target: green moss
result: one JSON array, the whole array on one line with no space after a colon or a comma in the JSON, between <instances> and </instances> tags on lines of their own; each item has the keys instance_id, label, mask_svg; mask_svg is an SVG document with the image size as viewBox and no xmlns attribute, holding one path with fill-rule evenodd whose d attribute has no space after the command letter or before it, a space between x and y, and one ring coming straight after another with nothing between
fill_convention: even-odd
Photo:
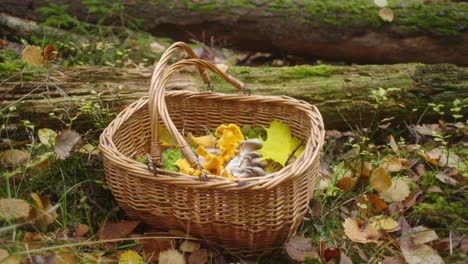
<instances>
[{"instance_id":1,"label":"green moss","mask_svg":"<svg viewBox=\"0 0 468 264\"><path fill-rule=\"evenodd\" d=\"M444 226L454 228L464 225L461 219L468 219L468 208L466 202L462 201L449 201L445 198L439 194L433 193L427 193L426 200L422 203L418 204L413 207L413 212L410 216L414 219L422 220L426 222L426 224L436 226Z\"/></svg>"},{"instance_id":2,"label":"green moss","mask_svg":"<svg viewBox=\"0 0 468 264\"><path fill-rule=\"evenodd\" d=\"M291 67L288 71L284 73L280 76L281 78L290 79L295 78L295 79L312 77L315 76L319 76L326 77L331 76L335 68L333 66L323 64L325 65L309 66L297 66Z\"/></svg>"}]
</instances>

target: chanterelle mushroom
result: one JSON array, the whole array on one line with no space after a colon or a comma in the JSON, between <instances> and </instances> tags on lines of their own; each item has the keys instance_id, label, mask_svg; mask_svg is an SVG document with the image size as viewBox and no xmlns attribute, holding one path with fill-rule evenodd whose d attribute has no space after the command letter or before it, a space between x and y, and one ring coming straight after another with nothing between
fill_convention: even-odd
<instances>
[{"instance_id":1,"label":"chanterelle mushroom","mask_svg":"<svg viewBox=\"0 0 468 264\"><path fill-rule=\"evenodd\" d=\"M263 161L261 161L261 154L257 150L263 147L263 143L258 139L248 139L240 142L239 147L239 153L229 162L225 168L231 175L242 178L249 177L254 177L267 175L264 169L267 164Z\"/></svg>"}]
</instances>

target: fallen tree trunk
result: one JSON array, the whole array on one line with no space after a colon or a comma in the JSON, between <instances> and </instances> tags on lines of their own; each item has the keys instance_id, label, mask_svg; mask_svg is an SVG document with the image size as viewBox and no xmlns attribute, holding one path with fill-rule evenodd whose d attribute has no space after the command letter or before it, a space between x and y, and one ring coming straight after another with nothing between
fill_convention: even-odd
<instances>
[{"instance_id":1,"label":"fallen tree trunk","mask_svg":"<svg viewBox=\"0 0 468 264\"><path fill-rule=\"evenodd\" d=\"M468 80L465 68L448 65L399 64L395 65L337 66L322 65L273 68L269 67L231 67L227 72L241 80L257 94L266 95L286 95L307 101L317 105L323 116L327 129L337 128L347 129L343 116L352 124L367 127L374 116L376 103L370 96L372 90L394 88L400 89L387 94L388 98L380 108L380 118L395 117L394 122L416 122L430 103L442 104L444 109L449 109L455 98L465 99L468 88ZM103 126L114 117L113 113L117 112L130 103L147 94L151 73L150 69L130 69L99 66L87 66L74 68L61 68L34 75L24 75L20 78L6 80L0 88L2 122L7 126L20 123L24 120L28 120L40 127L57 127L61 123L55 118L51 118L50 113L68 123L78 113L82 113L73 123L74 127L89 128L99 123ZM195 71L184 71L175 76L168 84L170 89L207 90ZM215 77L213 81L216 91L225 92L235 92L230 86ZM439 116L434 111L426 111L423 122L436 121ZM83 106L92 110L90 115L84 113ZM450 111L446 110L446 118L450 118ZM100 108L93 107L96 102Z\"/></svg>"},{"instance_id":2,"label":"fallen tree trunk","mask_svg":"<svg viewBox=\"0 0 468 264\"><path fill-rule=\"evenodd\" d=\"M468 65L467 29L468 25L468 4L451 1L394 1L388 6L392 11L392 22L384 21L379 15L380 8L371 0L276 1L250 0L235 1L225 0L184 1L180 0L160 1L124 1L124 16L145 19L140 28L160 36L183 40L195 39L207 43L253 50L278 51L321 58L366 63L392 63L411 62L434 63L452 63L464 66ZM0 11L20 17L41 21L45 18L35 8L47 6L50 1L62 5L67 4L69 13L83 20L98 21L103 16L88 13L83 1L64 0L42 1L29 1L3 0ZM122 23L122 14L110 14L107 23Z\"/></svg>"}]
</instances>

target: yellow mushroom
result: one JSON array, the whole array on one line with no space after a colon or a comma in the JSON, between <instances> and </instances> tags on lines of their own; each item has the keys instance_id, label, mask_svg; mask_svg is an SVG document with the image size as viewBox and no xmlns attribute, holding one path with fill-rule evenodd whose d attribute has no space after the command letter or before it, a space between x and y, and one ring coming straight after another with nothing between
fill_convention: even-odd
<instances>
[{"instance_id":1,"label":"yellow mushroom","mask_svg":"<svg viewBox=\"0 0 468 264\"><path fill-rule=\"evenodd\" d=\"M217 147L221 150L221 156L223 160L223 163L226 162L235 157L240 141L244 140L244 137L238 125L232 124L227 125L222 125L217 128L216 133L216 137L218 137Z\"/></svg>"}]
</instances>

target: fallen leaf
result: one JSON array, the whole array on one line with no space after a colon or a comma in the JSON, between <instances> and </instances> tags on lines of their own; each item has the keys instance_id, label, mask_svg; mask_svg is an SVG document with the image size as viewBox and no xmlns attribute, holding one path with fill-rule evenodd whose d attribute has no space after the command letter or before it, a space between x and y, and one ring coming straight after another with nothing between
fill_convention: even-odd
<instances>
[{"instance_id":1,"label":"fallen leaf","mask_svg":"<svg viewBox=\"0 0 468 264\"><path fill-rule=\"evenodd\" d=\"M392 10L393 9L387 8L383 8L379 11L379 15L383 21L392 22L394 18L394 14Z\"/></svg>"},{"instance_id":2,"label":"fallen leaf","mask_svg":"<svg viewBox=\"0 0 468 264\"><path fill-rule=\"evenodd\" d=\"M118 264L145 264L142 257L136 252L132 250L128 250L121 254L119 259Z\"/></svg>"},{"instance_id":3,"label":"fallen leaf","mask_svg":"<svg viewBox=\"0 0 468 264\"><path fill-rule=\"evenodd\" d=\"M3 249L0 248L0 263L3 264L20 264L20 260L18 257L14 256L10 256L10 255L7 250Z\"/></svg>"},{"instance_id":4,"label":"fallen leaf","mask_svg":"<svg viewBox=\"0 0 468 264\"><path fill-rule=\"evenodd\" d=\"M350 191L354 188L355 184L356 186L357 178L353 177L343 177L337 182L336 187L346 192Z\"/></svg>"},{"instance_id":5,"label":"fallen leaf","mask_svg":"<svg viewBox=\"0 0 468 264\"><path fill-rule=\"evenodd\" d=\"M353 264L352 260L342 252L341 251L340 258L340 262L338 263L343 264Z\"/></svg>"},{"instance_id":6,"label":"fallen leaf","mask_svg":"<svg viewBox=\"0 0 468 264\"><path fill-rule=\"evenodd\" d=\"M442 259L434 249L427 245L423 244L411 249L401 248L402 250L403 255L405 259L408 264L443 264L444 262Z\"/></svg>"},{"instance_id":7,"label":"fallen leaf","mask_svg":"<svg viewBox=\"0 0 468 264\"><path fill-rule=\"evenodd\" d=\"M104 226L101 230L99 236L99 240L103 240L116 239L125 237L131 233L138 225L141 221L122 221L114 223L110 223Z\"/></svg>"},{"instance_id":8,"label":"fallen leaf","mask_svg":"<svg viewBox=\"0 0 468 264\"><path fill-rule=\"evenodd\" d=\"M386 171L391 172L397 172L401 171L404 166L409 164L409 160L405 159L397 158L393 158L387 161L386 161L380 165L380 167L386 169Z\"/></svg>"},{"instance_id":9,"label":"fallen leaf","mask_svg":"<svg viewBox=\"0 0 468 264\"><path fill-rule=\"evenodd\" d=\"M328 247L324 250L323 254L323 258L324 258L326 262L328 262L333 259L336 258L340 258L341 254L341 252L339 248L333 247L332 248Z\"/></svg>"},{"instance_id":10,"label":"fallen leaf","mask_svg":"<svg viewBox=\"0 0 468 264\"><path fill-rule=\"evenodd\" d=\"M81 142L81 136L75 131L69 129L65 129L65 130L60 131L57 135L55 139L55 151L58 159L64 159L68 157L73 147Z\"/></svg>"},{"instance_id":11,"label":"fallen leaf","mask_svg":"<svg viewBox=\"0 0 468 264\"><path fill-rule=\"evenodd\" d=\"M23 151L14 149L10 150L7 150L0 153L0 163L4 164L7 167L18 167L26 164L30 156L28 152Z\"/></svg>"},{"instance_id":12,"label":"fallen leaf","mask_svg":"<svg viewBox=\"0 0 468 264\"><path fill-rule=\"evenodd\" d=\"M376 191L381 192L382 192L390 188L392 184L392 180L384 168L377 168L372 171L370 178L370 184Z\"/></svg>"},{"instance_id":13,"label":"fallen leaf","mask_svg":"<svg viewBox=\"0 0 468 264\"><path fill-rule=\"evenodd\" d=\"M379 194L381 198L385 200L387 202L400 202L404 200L408 197L410 193L410 189L406 181L402 178L395 178L391 180L391 184L390 188L387 189Z\"/></svg>"},{"instance_id":14,"label":"fallen leaf","mask_svg":"<svg viewBox=\"0 0 468 264\"><path fill-rule=\"evenodd\" d=\"M440 134L443 132L441 126L438 124L425 124L421 125L416 125L414 128L419 134L427 136L433 136L434 134L435 133Z\"/></svg>"},{"instance_id":15,"label":"fallen leaf","mask_svg":"<svg viewBox=\"0 0 468 264\"><path fill-rule=\"evenodd\" d=\"M384 258L381 262L384 264L400 264L405 263L405 261L404 257L400 255L395 255L397 256L388 256Z\"/></svg>"},{"instance_id":16,"label":"fallen leaf","mask_svg":"<svg viewBox=\"0 0 468 264\"><path fill-rule=\"evenodd\" d=\"M443 172L440 172L436 173L435 177L440 181L444 183L451 184L449 185L454 185L454 186L459 184L459 182L455 179L449 176L442 171Z\"/></svg>"},{"instance_id":17,"label":"fallen leaf","mask_svg":"<svg viewBox=\"0 0 468 264\"><path fill-rule=\"evenodd\" d=\"M54 222L58 215L56 212L57 207L55 210L50 201L50 198L46 196L41 198L35 193L31 193L31 196L36 203L37 208L37 212L36 210L31 210L29 214L29 218L34 221L35 225L39 227L43 224L46 228L47 227Z\"/></svg>"},{"instance_id":18,"label":"fallen leaf","mask_svg":"<svg viewBox=\"0 0 468 264\"><path fill-rule=\"evenodd\" d=\"M343 224L344 229L345 233L352 241L360 243L371 243L369 242L377 243L378 237L379 239L379 234L377 230L372 224L365 224L360 227L359 223L356 219L348 218L347 218Z\"/></svg>"},{"instance_id":19,"label":"fallen leaf","mask_svg":"<svg viewBox=\"0 0 468 264\"><path fill-rule=\"evenodd\" d=\"M29 204L25 201L21 199L9 198L3 198L5 199L0 199L0 219L7 220L11 220L28 217L31 208Z\"/></svg>"},{"instance_id":20,"label":"fallen leaf","mask_svg":"<svg viewBox=\"0 0 468 264\"><path fill-rule=\"evenodd\" d=\"M192 241L186 240L182 242L179 248L180 251L185 252L193 252L195 250L200 248L200 244Z\"/></svg>"},{"instance_id":21,"label":"fallen leaf","mask_svg":"<svg viewBox=\"0 0 468 264\"><path fill-rule=\"evenodd\" d=\"M374 2L377 6L382 8L387 6L388 4L387 0L374 0Z\"/></svg>"},{"instance_id":22,"label":"fallen leaf","mask_svg":"<svg viewBox=\"0 0 468 264\"><path fill-rule=\"evenodd\" d=\"M439 239L435 231L429 229L423 226L416 226L418 227L411 228L408 232L408 234L410 234L409 238L411 239L413 243L418 244L423 244L431 242L436 240Z\"/></svg>"},{"instance_id":23,"label":"fallen leaf","mask_svg":"<svg viewBox=\"0 0 468 264\"><path fill-rule=\"evenodd\" d=\"M209 135L197 137L193 136L192 133L188 133L187 137L190 143L195 147L201 146L205 148L214 148L216 143L216 138L212 135L211 134Z\"/></svg>"},{"instance_id":24,"label":"fallen leaf","mask_svg":"<svg viewBox=\"0 0 468 264\"><path fill-rule=\"evenodd\" d=\"M312 239L310 238L306 238L305 239L304 234L300 233L291 238L288 242L284 244L284 246L289 256L293 259L300 262L304 261L306 256L308 256L312 258L319 258L318 252L317 251L312 245Z\"/></svg>"},{"instance_id":25,"label":"fallen leaf","mask_svg":"<svg viewBox=\"0 0 468 264\"><path fill-rule=\"evenodd\" d=\"M284 166L293 150L297 147L300 142L296 138L292 137L290 128L279 121L274 121L270 124L270 128L266 128L267 133L267 137L266 141L263 141L263 147L259 151L263 155L263 159L271 159L279 163ZM301 147L294 153L297 158L304 148L305 147ZM279 145L278 142L283 142Z\"/></svg>"},{"instance_id":26,"label":"fallen leaf","mask_svg":"<svg viewBox=\"0 0 468 264\"><path fill-rule=\"evenodd\" d=\"M390 232L394 231L399 227L398 222L389 217L384 217L386 218L379 219L373 218L374 222L373 220L372 224L376 229L381 230L388 232Z\"/></svg>"},{"instance_id":27,"label":"fallen leaf","mask_svg":"<svg viewBox=\"0 0 468 264\"><path fill-rule=\"evenodd\" d=\"M184 255L178 252L178 251L174 249L170 249L159 253L159 264L183 264L187 263L185 261Z\"/></svg>"},{"instance_id":28,"label":"fallen leaf","mask_svg":"<svg viewBox=\"0 0 468 264\"><path fill-rule=\"evenodd\" d=\"M195 249L190 255L188 259L188 263L191 264L207 264L208 262L208 253L206 249Z\"/></svg>"},{"instance_id":29,"label":"fallen leaf","mask_svg":"<svg viewBox=\"0 0 468 264\"><path fill-rule=\"evenodd\" d=\"M49 146L54 146L55 144L55 138L57 135L57 134L54 130L47 128L43 128L38 130L38 134L39 140L42 144Z\"/></svg>"},{"instance_id":30,"label":"fallen leaf","mask_svg":"<svg viewBox=\"0 0 468 264\"><path fill-rule=\"evenodd\" d=\"M34 46L26 46L22 54L21 60L29 64L37 66L42 66L43 62L44 64L44 59L42 55L42 51L40 47Z\"/></svg>"},{"instance_id":31,"label":"fallen leaf","mask_svg":"<svg viewBox=\"0 0 468 264\"><path fill-rule=\"evenodd\" d=\"M54 45L49 44L44 48L43 53L43 55L44 61L51 60L55 60L56 56L56 49Z\"/></svg>"},{"instance_id":32,"label":"fallen leaf","mask_svg":"<svg viewBox=\"0 0 468 264\"><path fill-rule=\"evenodd\" d=\"M388 208L387 204L377 195L375 194L368 194L367 197L369 201L371 206L371 210L373 210L379 213L381 213L385 212Z\"/></svg>"},{"instance_id":33,"label":"fallen leaf","mask_svg":"<svg viewBox=\"0 0 468 264\"><path fill-rule=\"evenodd\" d=\"M90 229L87 225L79 223L75 223L75 236L76 238L80 238L82 237L87 233L88 233Z\"/></svg>"},{"instance_id":34,"label":"fallen leaf","mask_svg":"<svg viewBox=\"0 0 468 264\"><path fill-rule=\"evenodd\" d=\"M393 136L391 134L389 137L388 135L389 144L392 150L396 153L398 153L399 149L398 145L395 140Z\"/></svg>"},{"instance_id":35,"label":"fallen leaf","mask_svg":"<svg viewBox=\"0 0 468 264\"><path fill-rule=\"evenodd\" d=\"M326 130L325 135L329 137L339 138L343 136L342 132L341 132L337 130Z\"/></svg>"},{"instance_id":36,"label":"fallen leaf","mask_svg":"<svg viewBox=\"0 0 468 264\"><path fill-rule=\"evenodd\" d=\"M160 253L160 252L165 251L169 249L173 249L174 248L176 244L176 240L171 238L160 238L156 239L152 239L136 240L134 241L142 243L143 247L143 255L147 261L154 262L158 261Z\"/></svg>"}]
</instances>

